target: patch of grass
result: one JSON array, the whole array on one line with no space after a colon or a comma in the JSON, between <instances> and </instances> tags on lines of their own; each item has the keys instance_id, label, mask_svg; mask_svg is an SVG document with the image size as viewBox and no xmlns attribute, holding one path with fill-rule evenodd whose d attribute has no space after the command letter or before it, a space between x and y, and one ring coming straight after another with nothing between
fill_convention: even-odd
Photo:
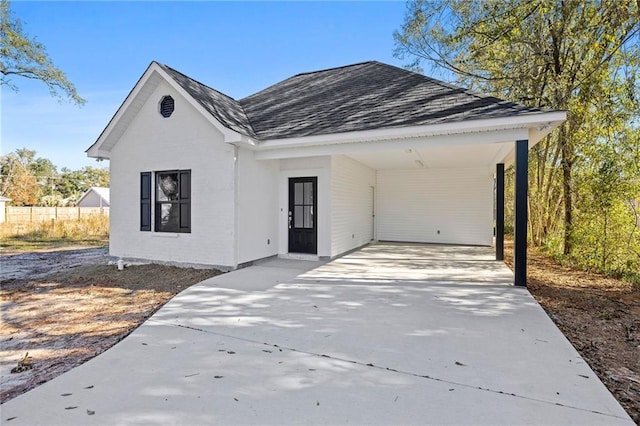
<instances>
[{"instance_id":1,"label":"patch of grass","mask_svg":"<svg viewBox=\"0 0 640 426\"><path fill-rule=\"evenodd\" d=\"M108 244L109 234L109 220L108 216L96 215L74 220L55 220L44 222L18 224L6 223L0 225L0 248L18 251L26 251L58 248L73 245L85 245L104 246Z\"/></svg>"}]
</instances>

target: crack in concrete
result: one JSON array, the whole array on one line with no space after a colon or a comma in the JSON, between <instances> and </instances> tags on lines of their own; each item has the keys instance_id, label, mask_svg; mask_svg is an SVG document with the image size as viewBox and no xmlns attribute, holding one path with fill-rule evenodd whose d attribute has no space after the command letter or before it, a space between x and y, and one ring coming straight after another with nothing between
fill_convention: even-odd
<instances>
[{"instance_id":1,"label":"crack in concrete","mask_svg":"<svg viewBox=\"0 0 640 426\"><path fill-rule=\"evenodd\" d=\"M376 365L359 361L347 359L329 355L312 352L295 348L255 340L212 331L190 326L162 321L156 320L151 320L151 322L156 322L161 324L174 326L191 330L228 338L258 345L263 345L322 358L326 358L338 361L362 366L414 377L462 387L474 390L493 393L561 407L590 413L623 420L627 420L626 418L612 414L547 400L489 388L482 387L426 375Z\"/></svg>"}]
</instances>

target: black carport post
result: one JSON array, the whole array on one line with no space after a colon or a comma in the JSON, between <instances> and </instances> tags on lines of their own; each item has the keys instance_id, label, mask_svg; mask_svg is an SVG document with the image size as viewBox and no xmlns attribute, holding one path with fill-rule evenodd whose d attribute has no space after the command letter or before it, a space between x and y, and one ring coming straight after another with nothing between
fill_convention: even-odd
<instances>
[{"instance_id":1,"label":"black carport post","mask_svg":"<svg viewBox=\"0 0 640 426\"><path fill-rule=\"evenodd\" d=\"M504 164L499 162L496 166L496 210L495 235L496 241L495 240L496 261L504 261Z\"/></svg>"},{"instance_id":2,"label":"black carport post","mask_svg":"<svg viewBox=\"0 0 640 426\"><path fill-rule=\"evenodd\" d=\"M528 140L517 140L515 148L515 213L514 236L514 284L517 286L527 286L527 275L526 271L527 263L527 203L528 181Z\"/></svg>"}]
</instances>

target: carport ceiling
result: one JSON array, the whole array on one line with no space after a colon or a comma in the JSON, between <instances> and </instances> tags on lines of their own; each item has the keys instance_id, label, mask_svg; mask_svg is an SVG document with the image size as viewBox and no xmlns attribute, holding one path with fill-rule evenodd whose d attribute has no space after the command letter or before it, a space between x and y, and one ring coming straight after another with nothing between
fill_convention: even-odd
<instances>
[{"instance_id":1,"label":"carport ceiling","mask_svg":"<svg viewBox=\"0 0 640 426\"><path fill-rule=\"evenodd\" d=\"M357 152L346 154L351 158L371 168L379 170L390 169L451 168L471 168L484 167L492 171L496 163L503 162L513 150L513 142L510 143L496 143L472 145L444 146L410 148L394 150Z\"/></svg>"}]
</instances>

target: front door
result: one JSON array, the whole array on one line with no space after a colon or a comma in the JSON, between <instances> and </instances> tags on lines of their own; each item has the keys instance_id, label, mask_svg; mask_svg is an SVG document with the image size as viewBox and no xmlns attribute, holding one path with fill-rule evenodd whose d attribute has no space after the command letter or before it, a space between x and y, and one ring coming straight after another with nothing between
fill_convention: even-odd
<instances>
[{"instance_id":1,"label":"front door","mask_svg":"<svg viewBox=\"0 0 640 426\"><path fill-rule=\"evenodd\" d=\"M289 239L289 252L298 253L304 253L317 254L317 220L316 216L317 208L317 177L289 178L289 206L288 217Z\"/></svg>"}]
</instances>

